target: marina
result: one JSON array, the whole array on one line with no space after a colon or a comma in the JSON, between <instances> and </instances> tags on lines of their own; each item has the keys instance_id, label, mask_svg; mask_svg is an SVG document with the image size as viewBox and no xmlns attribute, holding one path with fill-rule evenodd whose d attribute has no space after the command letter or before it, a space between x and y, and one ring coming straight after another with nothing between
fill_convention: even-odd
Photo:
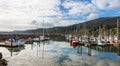
<instances>
[{"instance_id":1,"label":"marina","mask_svg":"<svg viewBox=\"0 0 120 66\"><path fill-rule=\"evenodd\" d=\"M0 0L0 66L120 66L120 0Z\"/></svg>"}]
</instances>

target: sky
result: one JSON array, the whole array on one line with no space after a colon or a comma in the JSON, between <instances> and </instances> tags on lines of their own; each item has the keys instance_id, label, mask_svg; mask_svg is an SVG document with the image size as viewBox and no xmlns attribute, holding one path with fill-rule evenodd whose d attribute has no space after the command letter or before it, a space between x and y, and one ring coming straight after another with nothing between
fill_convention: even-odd
<instances>
[{"instance_id":1,"label":"sky","mask_svg":"<svg viewBox=\"0 0 120 66\"><path fill-rule=\"evenodd\" d=\"M66 26L74 24L83 22L94 19L102 17L109 17L120 16L120 0L0 0L0 31L6 31L23 30L27 30L31 29L42 28L42 27L47 28L59 26ZM44 23L44 27L43 25Z\"/></svg>"}]
</instances>

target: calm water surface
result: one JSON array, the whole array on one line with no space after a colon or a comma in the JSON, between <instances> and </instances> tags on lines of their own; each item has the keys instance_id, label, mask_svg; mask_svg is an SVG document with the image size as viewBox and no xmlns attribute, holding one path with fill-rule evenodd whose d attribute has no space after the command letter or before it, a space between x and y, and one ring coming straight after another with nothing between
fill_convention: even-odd
<instances>
[{"instance_id":1,"label":"calm water surface","mask_svg":"<svg viewBox=\"0 0 120 66\"><path fill-rule=\"evenodd\" d=\"M26 44L25 47L9 48L4 47L0 47L0 52L2 52L5 59L9 61L8 64L8 66L120 66L120 60L119 51L118 49L114 49L111 47L91 47L91 48L80 46L75 47L69 46L71 45L67 42L54 41L51 41L47 42L43 42L30 44Z\"/></svg>"}]
</instances>

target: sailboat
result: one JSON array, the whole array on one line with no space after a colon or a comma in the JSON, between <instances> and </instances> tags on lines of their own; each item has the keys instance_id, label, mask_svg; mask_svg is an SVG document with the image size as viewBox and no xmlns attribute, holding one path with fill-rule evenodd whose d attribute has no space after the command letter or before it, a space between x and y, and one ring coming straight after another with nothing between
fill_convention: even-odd
<instances>
[{"instance_id":1,"label":"sailboat","mask_svg":"<svg viewBox=\"0 0 120 66\"><path fill-rule=\"evenodd\" d=\"M34 43L35 42L46 41L50 39L50 38L45 36L45 32L44 23L44 19L43 22L43 31L42 36L39 36L38 34L38 30L37 33L37 37L35 38L33 38Z\"/></svg>"},{"instance_id":2,"label":"sailboat","mask_svg":"<svg viewBox=\"0 0 120 66\"><path fill-rule=\"evenodd\" d=\"M38 35L39 31L38 32L39 25L38 27L39 24L37 22L37 28L35 33L36 37L34 39L33 37L33 42L40 42L39 33ZM35 22L36 24L36 21Z\"/></svg>"},{"instance_id":3,"label":"sailboat","mask_svg":"<svg viewBox=\"0 0 120 66\"><path fill-rule=\"evenodd\" d=\"M47 41L51 38L45 36L45 32L44 23L44 19L43 21L43 34L44 35L40 36L40 40L43 41Z\"/></svg>"},{"instance_id":4,"label":"sailboat","mask_svg":"<svg viewBox=\"0 0 120 66\"><path fill-rule=\"evenodd\" d=\"M119 19L117 19L117 27L116 34L113 39L115 41L110 43L112 44L118 44L119 42Z\"/></svg>"}]
</instances>

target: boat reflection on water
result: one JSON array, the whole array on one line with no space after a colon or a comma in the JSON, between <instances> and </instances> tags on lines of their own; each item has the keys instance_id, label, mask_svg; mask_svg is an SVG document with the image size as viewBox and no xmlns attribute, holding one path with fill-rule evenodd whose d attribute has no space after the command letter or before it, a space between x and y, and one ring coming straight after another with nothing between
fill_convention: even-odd
<instances>
[{"instance_id":1,"label":"boat reflection on water","mask_svg":"<svg viewBox=\"0 0 120 66\"><path fill-rule=\"evenodd\" d=\"M77 53L82 54L83 52L83 46L82 45L78 45L77 48ZM89 47L87 47L88 55L91 56L92 56L92 49Z\"/></svg>"},{"instance_id":2,"label":"boat reflection on water","mask_svg":"<svg viewBox=\"0 0 120 66\"><path fill-rule=\"evenodd\" d=\"M117 50L118 55L120 56L120 47L118 47Z\"/></svg>"},{"instance_id":3,"label":"boat reflection on water","mask_svg":"<svg viewBox=\"0 0 120 66\"><path fill-rule=\"evenodd\" d=\"M119 57L120 55L120 47L108 46L101 46L103 47L99 46L90 46L76 45L71 45L70 43L70 46L74 47L72 48L77 48L77 53L82 54L83 52L83 47L86 47L87 48L87 52L89 56L92 56L92 51L94 50L100 52L114 53L116 53Z\"/></svg>"},{"instance_id":4,"label":"boat reflection on water","mask_svg":"<svg viewBox=\"0 0 120 66\"><path fill-rule=\"evenodd\" d=\"M17 55L20 53L18 52L22 52L20 51L25 49L25 47L23 46L19 46L21 47L6 47L10 52L10 56Z\"/></svg>"},{"instance_id":5,"label":"boat reflection on water","mask_svg":"<svg viewBox=\"0 0 120 66\"><path fill-rule=\"evenodd\" d=\"M8 49L4 48L6 47L0 48L0 50L4 50L6 51L1 51L4 55L5 59L9 61L8 66L104 66L106 65L102 65L106 63L110 65L108 66L119 66L120 58L117 53L119 52L118 50L119 48L115 50L112 46L107 47L93 46L88 46L90 47L78 45L73 47L74 46L69 46L71 45L67 42L57 41L50 40L52 41L46 42L33 42L33 44L25 44L25 48L24 46L22 50L22 47L16 47L16 50L12 50L15 48L10 48L8 53ZM9 54L10 56L10 52L11 50L11 55L10 57L6 54ZM17 49L20 48L20 50ZM15 55L16 54L18 55Z\"/></svg>"},{"instance_id":6,"label":"boat reflection on water","mask_svg":"<svg viewBox=\"0 0 120 66\"><path fill-rule=\"evenodd\" d=\"M45 46L49 44L49 41L44 41L40 42L33 42L33 44L31 44L31 49L33 52L36 48L36 54L38 57L40 53L41 54L41 58L44 59L44 50L46 49Z\"/></svg>"},{"instance_id":7,"label":"boat reflection on water","mask_svg":"<svg viewBox=\"0 0 120 66\"><path fill-rule=\"evenodd\" d=\"M37 56L39 53L39 49L42 48L42 58L44 58L44 51L45 47L44 49L45 44L49 44L49 42L45 41L43 42L34 42L34 44L25 44L27 45L31 45L31 50L32 50L36 48L37 50L36 49L37 52ZM22 46L18 47L6 47L10 53L10 56L17 55L23 50L25 49L25 46ZM41 45L42 45L42 46L41 47Z\"/></svg>"}]
</instances>

